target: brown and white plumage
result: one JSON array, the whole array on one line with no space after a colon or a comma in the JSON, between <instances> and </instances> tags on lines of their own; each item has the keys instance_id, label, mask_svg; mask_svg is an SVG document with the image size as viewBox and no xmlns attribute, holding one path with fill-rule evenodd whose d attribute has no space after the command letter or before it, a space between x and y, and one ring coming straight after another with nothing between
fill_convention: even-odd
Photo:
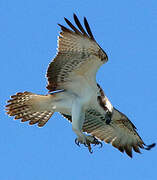
<instances>
[{"instance_id":1,"label":"brown and white plumage","mask_svg":"<svg viewBox=\"0 0 157 180\"><path fill-rule=\"evenodd\" d=\"M105 141L106 143L110 143L121 152L126 152L128 156L132 157L132 150L133 150L138 153L141 153L139 148L148 150L155 146L155 144L147 145L146 145L138 134L135 126L128 118L128 117L119 111L115 108L114 108L112 113L111 122L108 124L106 124L106 119L105 114L100 113L100 112L95 109L90 108L86 110L85 115L85 120L82 128L84 132L88 133L101 140L101 141ZM109 101L106 96L105 96L103 91L99 85L98 84L99 90L100 88L102 102L105 108L105 105L108 100ZM72 120L71 116L65 114L61 114L71 122Z\"/></svg>"},{"instance_id":2,"label":"brown and white plumage","mask_svg":"<svg viewBox=\"0 0 157 180\"><path fill-rule=\"evenodd\" d=\"M125 115L114 108L104 93L101 87L96 83L96 74L100 66L109 60L108 59L107 55L97 43L94 38L87 21L84 17L84 24L86 32L74 13L74 20L77 26L77 29L68 19L64 19L71 29L69 29L64 26L59 24L62 31L58 38L58 51L56 56L52 62L49 65L47 72L48 83L47 88L51 93L47 95L38 95L30 92L18 93L13 95L6 106L7 113L11 116L15 116L15 119L21 119L22 122L29 121L30 125L38 123L38 126L44 126L51 117L54 112L59 112L72 123L72 128L77 136L77 144L81 143L88 147L88 148L91 153L91 144L100 144L100 140L111 144L122 152L126 152L132 158L132 149L136 152L140 153L140 148L150 150L155 144L147 146L138 134L134 125ZM90 134L88 135L84 134L83 132Z\"/></svg>"},{"instance_id":3,"label":"brown and white plumage","mask_svg":"<svg viewBox=\"0 0 157 180\"><path fill-rule=\"evenodd\" d=\"M38 123L39 128L40 127L44 126L51 117L53 115L53 111L45 111L43 108L43 103L42 99L44 98L44 101L48 96L45 99L45 96L39 95L29 92L25 92L23 93L18 93L15 95L11 96L11 99L6 102L10 103L6 105L7 114L11 116L15 116L15 119L21 119L21 122L29 121L29 124L32 125ZM40 101L42 102L42 106L40 106Z\"/></svg>"},{"instance_id":4,"label":"brown and white plumage","mask_svg":"<svg viewBox=\"0 0 157 180\"><path fill-rule=\"evenodd\" d=\"M110 124L106 124L105 114L100 114L100 113L94 109L87 109L85 117L85 121L83 125L83 132L85 132L92 135L98 139L107 143L109 143L120 151L122 152L126 152L128 156L132 157L132 150L133 150L138 153L141 153L139 148L148 150L155 146L155 144L147 145L149 146L146 145L138 134L136 130L136 128L133 124L125 115L114 108L113 116L111 120ZM71 116L64 114L62 114L63 116L71 122Z\"/></svg>"},{"instance_id":5,"label":"brown and white plumage","mask_svg":"<svg viewBox=\"0 0 157 180\"><path fill-rule=\"evenodd\" d=\"M62 32L61 32L59 37L58 38L58 52L56 56L52 62L50 64L47 71L48 83L47 89L51 91L68 88L67 87L67 83L72 81L72 78L80 75L83 76L87 76L91 78L95 79L96 73L99 67L106 62L107 62L108 58L107 55L102 49L96 42L92 34L86 18L84 18L84 22L88 35L85 31L79 21L76 15L74 13L74 18L75 22L79 29L75 28L70 21L65 18L66 23L73 29L71 30L59 24L61 28Z\"/></svg>"}]
</instances>

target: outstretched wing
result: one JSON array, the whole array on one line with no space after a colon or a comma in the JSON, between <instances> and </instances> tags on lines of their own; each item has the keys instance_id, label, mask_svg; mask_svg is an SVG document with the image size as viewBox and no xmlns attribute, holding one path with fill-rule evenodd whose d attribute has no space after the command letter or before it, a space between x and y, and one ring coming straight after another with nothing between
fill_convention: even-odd
<instances>
[{"instance_id":1,"label":"outstretched wing","mask_svg":"<svg viewBox=\"0 0 157 180\"><path fill-rule=\"evenodd\" d=\"M60 89L65 89L66 86L68 82L71 82L75 80L79 75L84 76L88 76L91 78L95 79L96 73L99 67L106 62L107 62L108 58L107 55L96 42L91 31L88 23L85 17L84 19L84 23L86 30L86 32L75 14L74 15L74 20L78 28L78 30L68 19L64 18L66 22L72 30L69 29L64 26L59 24L61 28L62 32L60 34L58 38L58 52L56 56L52 62L49 65L47 72L48 83L47 88L50 91L52 91Z\"/></svg>"},{"instance_id":2,"label":"outstretched wing","mask_svg":"<svg viewBox=\"0 0 157 180\"><path fill-rule=\"evenodd\" d=\"M156 144L154 144L147 146L143 141L136 131L136 127L133 124L125 115L114 108L112 118L110 124L106 124L105 113L104 115L94 109L88 109L85 113L85 121L83 125L83 131L86 132L107 143L110 143L116 148L122 152L126 152L131 158L132 156L132 148L135 152L140 153L140 148L148 150L152 148ZM62 115L70 121L71 121L71 116L63 114Z\"/></svg>"},{"instance_id":3,"label":"outstretched wing","mask_svg":"<svg viewBox=\"0 0 157 180\"><path fill-rule=\"evenodd\" d=\"M122 152L126 152L131 158L132 156L132 148L135 152L140 153L140 148L144 149L144 145L145 145L143 141L136 131L136 127L133 124L125 115L114 108L112 118L110 124L106 124L105 120L105 116L101 114L93 109L88 110L87 113L87 118L82 129L86 132L91 134L101 140L111 144Z\"/></svg>"}]
</instances>

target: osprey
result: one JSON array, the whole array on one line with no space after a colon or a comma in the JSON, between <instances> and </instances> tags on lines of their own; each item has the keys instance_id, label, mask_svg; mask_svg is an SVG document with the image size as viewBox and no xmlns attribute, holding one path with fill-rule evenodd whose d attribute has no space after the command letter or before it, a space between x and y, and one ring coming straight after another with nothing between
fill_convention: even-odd
<instances>
[{"instance_id":1,"label":"osprey","mask_svg":"<svg viewBox=\"0 0 157 180\"><path fill-rule=\"evenodd\" d=\"M57 24L62 28L58 38L58 51L56 56L52 62L49 65L47 72L48 83L47 88L50 92L46 95L38 95L27 91L13 95L6 106L7 107L6 112L11 116L15 116L15 119L21 119L21 122L29 121L30 126L37 123L39 127L44 126L51 117L54 112L58 112L72 123L72 129L75 133L77 137L75 141L77 145L84 144L92 154L91 145L102 145L101 140L111 144L122 152L126 152L132 158L132 148L135 152L140 153L140 148L149 150L156 145L154 143L150 145L146 145L136 131L136 128L130 120L122 113L115 108L113 106L104 93L101 87L96 83L96 74L100 66L108 61L107 55L97 43L91 31L86 18L84 18L84 24L86 32L76 15L74 13L74 20L77 26L76 28L68 19L64 18L71 30L60 24Z\"/></svg>"}]
</instances>

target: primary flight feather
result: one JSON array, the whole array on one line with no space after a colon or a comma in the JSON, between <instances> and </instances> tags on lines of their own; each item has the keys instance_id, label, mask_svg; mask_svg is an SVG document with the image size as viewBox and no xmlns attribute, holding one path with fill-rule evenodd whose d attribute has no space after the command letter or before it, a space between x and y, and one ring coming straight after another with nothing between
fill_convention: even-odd
<instances>
[{"instance_id":1,"label":"primary flight feather","mask_svg":"<svg viewBox=\"0 0 157 180\"><path fill-rule=\"evenodd\" d=\"M102 145L101 140L111 144L122 152L126 152L132 158L132 148L135 152L140 153L140 148L148 150L155 146L156 144L146 145L136 131L136 128L130 120L122 113L112 106L112 105L104 93L101 87L96 83L96 74L100 66L108 61L107 55L97 43L92 33L86 18L84 18L84 22L85 30L76 15L74 13L74 20L77 27L74 26L69 20L65 18L66 22L71 29L59 24L61 31L58 38L58 51L56 56L49 65L47 72L48 83L47 88L49 90L49 94L45 95L39 95L29 92L18 93L13 95L6 106L7 113L11 116L15 116L15 119L21 119L22 122L29 121L30 125L38 123L40 127L44 126L51 117L54 112L59 112L72 123L72 128L77 137L75 141L77 145L84 144L91 153L92 151L91 144L98 145Z\"/></svg>"}]
</instances>

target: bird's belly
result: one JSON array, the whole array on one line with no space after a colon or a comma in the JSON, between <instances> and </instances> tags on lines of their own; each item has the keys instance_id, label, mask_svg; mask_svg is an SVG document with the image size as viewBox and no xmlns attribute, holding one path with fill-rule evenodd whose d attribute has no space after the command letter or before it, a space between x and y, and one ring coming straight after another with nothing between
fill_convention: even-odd
<instances>
[{"instance_id":1,"label":"bird's belly","mask_svg":"<svg viewBox=\"0 0 157 180\"><path fill-rule=\"evenodd\" d=\"M82 87L78 85L76 89L76 85L72 90L66 90L62 92L57 94L56 99L52 104L53 104L54 111L69 115L71 115L72 108L73 104L77 98L77 101L79 98L80 103L83 107L84 108L88 107L91 104L96 100L96 93L91 87L87 85L83 87Z\"/></svg>"},{"instance_id":2,"label":"bird's belly","mask_svg":"<svg viewBox=\"0 0 157 180\"><path fill-rule=\"evenodd\" d=\"M69 87L67 88L68 92L74 94L78 97L80 98L85 102L86 102L90 101L93 96L97 95L97 89L98 91L96 83L91 80L87 79L83 77L80 76L78 77L73 78L71 83L69 83Z\"/></svg>"},{"instance_id":3,"label":"bird's belly","mask_svg":"<svg viewBox=\"0 0 157 180\"><path fill-rule=\"evenodd\" d=\"M53 100L52 98L51 107L52 107L54 112L58 112L66 114L71 115L72 103L73 103L74 95L66 91L65 91L55 94L55 98Z\"/></svg>"}]
</instances>

